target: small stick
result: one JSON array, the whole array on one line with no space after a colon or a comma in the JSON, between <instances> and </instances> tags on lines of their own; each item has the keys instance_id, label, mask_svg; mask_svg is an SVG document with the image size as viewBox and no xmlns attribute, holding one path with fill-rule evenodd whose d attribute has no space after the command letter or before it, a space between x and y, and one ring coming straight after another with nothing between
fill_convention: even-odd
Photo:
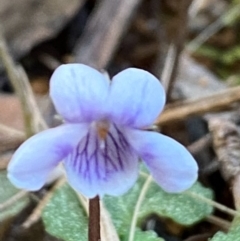
<instances>
[{"instance_id":1,"label":"small stick","mask_svg":"<svg viewBox=\"0 0 240 241\"><path fill-rule=\"evenodd\" d=\"M100 233L100 207L99 196L97 196L94 198L89 200L89 218L88 237L88 241L99 241L101 240Z\"/></svg>"},{"instance_id":2,"label":"small stick","mask_svg":"<svg viewBox=\"0 0 240 241\"><path fill-rule=\"evenodd\" d=\"M227 207L210 199L209 199L194 192L189 191L185 191L184 194L187 194L185 195L191 196L191 197L210 205L217 209L234 217L235 216L239 216L240 214L240 212L237 211Z\"/></svg>"},{"instance_id":3,"label":"small stick","mask_svg":"<svg viewBox=\"0 0 240 241\"><path fill-rule=\"evenodd\" d=\"M170 44L170 45L168 49L164 66L161 76L161 80L164 88L166 92L167 93L171 84L172 76L174 71L176 71L176 65L179 60L179 54L177 54L176 46L174 44Z\"/></svg>"},{"instance_id":4,"label":"small stick","mask_svg":"<svg viewBox=\"0 0 240 241\"><path fill-rule=\"evenodd\" d=\"M89 65L98 69L104 69L108 64L112 58L115 51L119 43L121 38L129 25L131 21L130 20L139 4L140 4L141 0L103 0L98 2L94 10L86 25L85 29L81 37L76 45L74 50L75 62L83 63Z\"/></svg>"},{"instance_id":5,"label":"small stick","mask_svg":"<svg viewBox=\"0 0 240 241\"><path fill-rule=\"evenodd\" d=\"M240 210L240 175L239 173L233 178L232 183L232 191L234 200L235 208L238 210Z\"/></svg>"},{"instance_id":6,"label":"small stick","mask_svg":"<svg viewBox=\"0 0 240 241\"><path fill-rule=\"evenodd\" d=\"M20 191L13 196L3 203L0 204L0 212L7 208L11 206L22 198L28 195L30 193L24 190L22 190Z\"/></svg>"},{"instance_id":7,"label":"small stick","mask_svg":"<svg viewBox=\"0 0 240 241\"><path fill-rule=\"evenodd\" d=\"M0 141L1 143L0 148L0 152L3 152L15 149L26 140L26 137L24 133L22 132L7 126L2 124L0 124Z\"/></svg>"},{"instance_id":8,"label":"small stick","mask_svg":"<svg viewBox=\"0 0 240 241\"><path fill-rule=\"evenodd\" d=\"M7 167L13 155L13 152L10 152L6 153L2 155L0 155L0 171L3 170L5 170Z\"/></svg>"},{"instance_id":9,"label":"small stick","mask_svg":"<svg viewBox=\"0 0 240 241\"><path fill-rule=\"evenodd\" d=\"M152 181L152 177L149 175L146 179L146 180L139 195L137 202L135 206L130 229L129 236L128 240L130 241L134 241L134 237L137 224L138 215L143 201L149 188L149 184L150 185Z\"/></svg>"},{"instance_id":10,"label":"small stick","mask_svg":"<svg viewBox=\"0 0 240 241\"><path fill-rule=\"evenodd\" d=\"M240 165L239 161L240 153L240 134L239 127L235 123L231 121L218 118L211 118L208 123L209 129L213 137L213 147L217 157L219 164L220 171L225 181L229 183L232 188L232 192L234 200L235 207L239 212L240 208L240 191L239 193L240 185Z\"/></svg>"},{"instance_id":11,"label":"small stick","mask_svg":"<svg viewBox=\"0 0 240 241\"><path fill-rule=\"evenodd\" d=\"M81 204L83 208L87 215L88 217L89 215L89 210L88 208L89 204L88 206L89 200L87 198L77 191L73 189L78 197L79 201Z\"/></svg>"},{"instance_id":12,"label":"small stick","mask_svg":"<svg viewBox=\"0 0 240 241\"><path fill-rule=\"evenodd\" d=\"M177 17L174 17L172 21L174 22L175 29L177 29L181 28L181 31L176 31L176 34L173 39L172 42L169 47L164 68L161 75L161 79L166 92L167 98L168 100L171 96L171 93L174 85L176 81L177 73L179 66L179 60L184 47L184 43L186 38L187 33L188 13L187 15L189 4L190 6L191 0L180 0L178 4L178 10L176 16ZM159 54L163 54L161 50Z\"/></svg>"},{"instance_id":13,"label":"small stick","mask_svg":"<svg viewBox=\"0 0 240 241\"><path fill-rule=\"evenodd\" d=\"M194 154L198 153L208 146L210 146L212 139L210 134L207 134L205 135L199 139L188 146L187 149L188 149L190 153Z\"/></svg>"},{"instance_id":14,"label":"small stick","mask_svg":"<svg viewBox=\"0 0 240 241\"><path fill-rule=\"evenodd\" d=\"M48 127L42 117L35 100L34 95L30 86L28 78L25 72L21 66L15 64L12 58L9 53L5 40L0 29L0 60L2 61L5 68L8 76L21 102L22 107L24 116L25 125L26 133L28 137Z\"/></svg>"},{"instance_id":15,"label":"small stick","mask_svg":"<svg viewBox=\"0 0 240 241\"><path fill-rule=\"evenodd\" d=\"M169 124L181 120L183 120L191 116L201 115L208 112L229 108L230 105L235 102L240 101L240 87L239 86L235 87L229 88L228 89L212 95L207 97L184 101L180 103L167 105L166 109L163 112L156 120L155 124L160 125Z\"/></svg>"},{"instance_id":16,"label":"small stick","mask_svg":"<svg viewBox=\"0 0 240 241\"><path fill-rule=\"evenodd\" d=\"M191 52L194 52L202 45L212 36L222 29L222 28L228 24L226 20L227 18L228 20L229 16L236 16L236 14L238 14L240 10L240 4L238 4L238 5L231 8L223 14L221 14L219 18L214 22L208 25L208 27L203 30L200 34L187 45L186 49Z\"/></svg>"},{"instance_id":17,"label":"small stick","mask_svg":"<svg viewBox=\"0 0 240 241\"><path fill-rule=\"evenodd\" d=\"M26 229L30 227L40 219L42 211L46 205L53 195L55 190L62 186L65 182L66 181L65 178L60 178L56 183L46 195L40 201L29 217L25 221L21 226Z\"/></svg>"},{"instance_id":18,"label":"small stick","mask_svg":"<svg viewBox=\"0 0 240 241\"><path fill-rule=\"evenodd\" d=\"M210 223L217 225L223 229L223 231L227 232L231 226L231 223L230 222L223 219L219 217L212 215L210 215L206 217L206 220Z\"/></svg>"},{"instance_id":19,"label":"small stick","mask_svg":"<svg viewBox=\"0 0 240 241\"><path fill-rule=\"evenodd\" d=\"M101 235L102 241L120 241L115 227L108 211L104 206L103 202L100 199L100 206L101 214L100 212L101 220Z\"/></svg>"},{"instance_id":20,"label":"small stick","mask_svg":"<svg viewBox=\"0 0 240 241\"><path fill-rule=\"evenodd\" d=\"M188 12L189 19L190 21L194 18L195 18L199 11L201 10L202 0L193 0L189 7Z\"/></svg>"},{"instance_id":21,"label":"small stick","mask_svg":"<svg viewBox=\"0 0 240 241\"><path fill-rule=\"evenodd\" d=\"M52 56L46 53L42 53L44 54L40 54L38 57L38 60L48 68L52 71L53 71L62 64L62 63Z\"/></svg>"}]
</instances>

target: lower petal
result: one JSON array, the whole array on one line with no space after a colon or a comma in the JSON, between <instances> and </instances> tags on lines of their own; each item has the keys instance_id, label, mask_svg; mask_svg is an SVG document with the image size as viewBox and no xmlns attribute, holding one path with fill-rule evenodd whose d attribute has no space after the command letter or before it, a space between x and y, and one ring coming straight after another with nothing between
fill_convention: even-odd
<instances>
[{"instance_id":1,"label":"lower petal","mask_svg":"<svg viewBox=\"0 0 240 241\"><path fill-rule=\"evenodd\" d=\"M100 139L95 131L91 130L88 134L79 144L77 149L72 152L64 162L69 182L73 188L80 192L88 198L92 198L98 195L101 197L106 194L116 196L123 194L131 188L137 179L138 173L138 159L136 155L127 143L125 138L119 130L112 126L105 140Z\"/></svg>"},{"instance_id":2,"label":"lower petal","mask_svg":"<svg viewBox=\"0 0 240 241\"><path fill-rule=\"evenodd\" d=\"M128 137L128 141L139 155L143 159L156 182L167 192L181 192L189 188L196 181L198 168L196 163L194 159L184 146L174 140L173 139L158 133L144 131L132 130L126 131L126 136Z\"/></svg>"},{"instance_id":3,"label":"lower petal","mask_svg":"<svg viewBox=\"0 0 240 241\"><path fill-rule=\"evenodd\" d=\"M50 173L58 164L64 157L66 157L86 134L88 130L88 125L84 124L67 124L44 131L30 138L25 142L21 145L14 155L8 166L8 177L10 180L16 187L33 191L41 188L45 183Z\"/></svg>"}]
</instances>

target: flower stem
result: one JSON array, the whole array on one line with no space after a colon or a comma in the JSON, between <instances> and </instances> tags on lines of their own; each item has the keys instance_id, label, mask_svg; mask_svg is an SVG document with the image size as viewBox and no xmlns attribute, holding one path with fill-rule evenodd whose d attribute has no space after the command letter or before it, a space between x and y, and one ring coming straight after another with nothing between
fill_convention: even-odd
<instances>
[{"instance_id":1,"label":"flower stem","mask_svg":"<svg viewBox=\"0 0 240 241\"><path fill-rule=\"evenodd\" d=\"M94 198L89 200L89 218L88 241L99 241L101 240L100 233L100 210L99 197L97 196Z\"/></svg>"}]
</instances>

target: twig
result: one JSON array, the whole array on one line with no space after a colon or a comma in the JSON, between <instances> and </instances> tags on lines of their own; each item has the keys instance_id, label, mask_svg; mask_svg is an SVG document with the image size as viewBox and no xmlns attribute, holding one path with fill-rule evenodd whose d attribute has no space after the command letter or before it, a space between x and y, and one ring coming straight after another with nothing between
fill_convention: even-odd
<instances>
[{"instance_id":1,"label":"twig","mask_svg":"<svg viewBox=\"0 0 240 241\"><path fill-rule=\"evenodd\" d=\"M224 212L232 216L239 216L240 214L240 212L237 211L227 207L221 204L209 199L194 192L189 191L185 191L184 194L185 194L192 197L193 198L198 199L200 202L200 200L220 210L223 212Z\"/></svg>"},{"instance_id":2,"label":"twig","mask_svg":"<svg viewBox=\"0 0 240 241\"><path fill-rule=\"evenodd\" d=\"M190 6L189 7L188 12L189 18L190 20L194 18L198 13L200 9L202 0L193 0Z\"/></svg>"},{"instance_id":3,"label":"twig","mask_svg":"<svg viewBox=\"0 0 240 241\"><path fill-rule=\"evenodd\" d=\"M9 152L11 153L4 154L0 156L0 171L3 170L5 170L7 168L8 164L10 161L12 157L13 153Z\"/></svg>"},{"instance_id":4,"label":"twig","mask_svg":"<svg viewBox=\"0 0 240 241\"><path fill-rule=\"evenodd\" d=\"M56 190L60 187L66 182L65 178L60 178L46 195L40 201L29 217L24 222L22 225L22 227L26 229L30 227L40 219L42 211L53 195Z\"/></svg>"},{"instance_id":5,"label":"twig","mask_svg":"<svg viewBox=\"0 0 240 241\"><path fill-rule=\"evenodd\" d=\"M222 119L218 117L214 117L209 119L208 124L209 131L211 132L213 140L213 148L216 154L219 163L220 169L223 179L227 182L231 181L239 175L240 171L240 165L239 161L240 153L240 132L238 126L234 122L227 120Z\"/></svg>"},{"instance_id":6,"label":"twig","mask_svg":"<svg viewBox=\"0 0 240 241\"><path fill-rule=\"evenodd\" d=\"M205 167L201 168L200 172L198 173L204 175L209 175L217 171L218 169L219 171L219 160L218 162L217 158L215 158L209 162Z\"/></svg>"},{"instance_id":7,"label":"twig","mask_svg":"<svg viewBox=\"0 0 240 241\"><path fill-rule=\"evenodd\" d=\"M30 136L46 128L46 124L42 117L35 101L33 93L31 88L26 74L23 69L20 65L15 65L13 60L9 53L3 36L0 30L0 60L2 61L5 68L8 76L17 94L20 99L23 111L24 116L25 126L27 136Z\"/></svg>"},{"instance_id":8,"label":"twig","mask_svg":"<svg viewBox=\"0 0 240 241\"><path fill-rule=\"evenodd\" d=\"M232 183L232 191L234 202L235 208L238 210L240 210L240 175L239 173L233 178Z\"/></svg>"},{"instance_id":9,"label":"twig","mask_svg":"<svg viewBox=\"0 0 240 241\"><path fill-rule=\"evenodd\" d=\"M84 209L85 213L86 211L87 216L89 216L88 201L89 200L80 193L75 190L74 190L76 193L81 204Z\"/></svg>"},{"instance_id":10,"label":"twig","mask_svg":"<svg viewBox=\"0 0 240 241\"><path fill-rule=\"evenodd\" d=\"M213 94L210 96L205 97L193 100L189 100L176 104L172 104L168 105L161 115L156 120L155 124L165 125L171 123L181 120L183 120L191 116L201 115L208 112L226 109L234 102L240 101L240 86L236 87L232 87L219 93Z\"/></svg>"},{"instance_id":11,"label":"twig","mask_svg":"<svg viewBox=\"0 0 240 241\"><path fill-rule=\"evenodd\" d=\"M195 52L198 48L212 36L216 33L222 28L226 25L226 23L225 19L230 15L234 15L239 14L240 8L240 4L238 4L238 5L231 8L217 19L216 21L211 24L206 28L194 39L187 45L186 49L191 52Z\"/></svg>"},{"instance_id":12,"label":"twig","mask_svg":"<svg viewBox=\"0 0 240 241\"><path fill-rule=\"evenodd\" d=\"M172 44L170 44L166 57L166 58L163 69L161 76L161 80L164 88L166 92L168 91L170 84L172 76L172 74L175 68L177 56L176 46Z\"/></svg>"},{"instance_id":13,"label":"twig","mask_svg":"<svg viewBox=\"0 0 240 241\"><path fill-rule=\"evenodd\" d=\"M79 42L76 46L74 52L75 57L77 62L84 63L92 66L98 69L102 69L106 68L114 53L119 43L120 39L127 28L129 26L130 20L134 13L141 0L103 0L98 2L98 5L96 6L91 18L87 23L86 27L81 38Z\"/></svg>"},{"instance_id":14,"label":"twig","mask_svg":"<svg viewBox=\"0 0 240 241\"><path fill-rule=\"evenodd\" d=\"M223 229L224 231L228 231L231 225L231 223L230 222L218 217L213 215L210 215L206 217L206 220L211 223L217 225Z\"/></svg>"},{"instance_id":15,"label":"twig","mask_svg":"<svg viewBox=\"0 0 240 241\"><path fill-rule=\"evenodd\" d=\"M41 53L38 57L38 60L48 68L52 71L54 71L57 67L61 65L62 63L55 58L49 54L45 53L44 53L42 55Z\"/></svg>"},{"instance_id":16,"label":"twig","mask_svg":"<svg viewBox=\"0 0 240 241\"><path fill-rule=\"evenodd\" d=\"M16 194L3 203L0 204L0 212L16 203L17 202L21 199L29 194L30 193L24 190L22 190L20 191Z\"/></svg>"},{"instance_id":17,"label":"twig","mask_svg":"<svg viewBox=\"0 0 240 241\"><path fill-rule=\"evenodd\" d=\"M7 126L0 124L0 141L1 143L0 148L0 152L3 152L14 149L16 148L26 140L26 137L24 133L22 132Z\"/></svg>"},{"instance_id":18,"label":"twig","mask_svg":"<svg viewBox=\"0 0 240 241\"><path fill-rule=\"evenodd\" d=\"M240 211L240 191L239 193L240 185L240 165L239 161L240 153L240 131L238 126L234 122L215 117L215 118L210 119L208 123L209 129L213 137L213 147L217 157L221 174L224 180L230 184L232 188L232 192L234 200L235 208Z\"/></svg>"},{"instance_id":19,"label":"twig","mask_svg":"<svg viewBox=\"0 0 240 241\"><path fill-rule=\"evenodd\" d=\"M138 216L140 208L145 197L147 191L151 182L152 182L152 177L149 175L146 180L142 188L137 201L136 206L135 206L130 229L128 241L134 241L135 229L136 229L137 221Z\"/></svg>"},{"instance_id":20,"label":"twig","mask_svg":"<svg viewBox=\"0 0 240 241\"><path fill-rule=\"evenodd\" d=\"M187 31L188 13L187 15L189 4L190 6L191 0L180 0L178 5L178 10L175 18L173 18L174 21L175 29L180 29L181 27L181 31L176 31L176 33L172 40L172 41L169 47L167 56L165 64L161 75L161 79L166 92L167 98L168 99L170 98L173 87L176 80L177 72L179 65L179 61L182 50L183 50ZM163 54L161 50L159 54Z\"/></svg>"},{"instance_id":21,"label":"twig","mask_svg":"<svg viewBox=\"0 0 240 241\"><path fill-rule=\"evenodd\" d=\"M111 218L109 213L105 207L102 201L100 199L101 217L101 235L102 241L120 241L120 240L116 231L116 229Z\"/></svg>"},{"instance_id":22,"label":"twig","mask_svg":"<svg viewBox=\"0 0 240 241\"><path fill-rule=\"evenodd\" d=\"M199 152L203 149L210 145L212 139L210 134L206 134L206 135L189 145L187 148L191 153L195 154Z\"/></svg>"},{"instance_id":23,"label":"twig","mask_svg":"<svg viewBox=\"0 0 240 241\"><path fill-rule=\"evenodd\" d=\"M209 25L194 39L187 45L186 49L190 52L194 52L212 36L220 30L224 25L223 21L222 20L222 15L221 18L217 19L216 21Z\"/></svg>"}]
</instances>

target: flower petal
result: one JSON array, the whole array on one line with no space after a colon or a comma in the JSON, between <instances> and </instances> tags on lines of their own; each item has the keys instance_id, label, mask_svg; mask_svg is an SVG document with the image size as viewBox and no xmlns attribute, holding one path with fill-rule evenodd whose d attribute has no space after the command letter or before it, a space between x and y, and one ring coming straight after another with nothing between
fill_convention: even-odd
<instances>
[{"instance_id":1,"label":"flower petal","mask_svg":"<svg viewBox=\"0 0 240 241\"><path fill-rule=\"evenodd\" d=\"M74 123L83 122L89 122L93 120L101 119L105 108L109 87L109 82L105 76L96 70L88 66L81 64L65 64L67 65L62 65L56 69L51 78L50 83L50 95L57 111L66 121Z\"/></svg>"},{"instance_id":2,"label":"flower petal","mask_svg":"<svg viewBox=\"0 0 240 241\"><path fill-rule=\"evenodd\" d=\"M73 151L64 162L69 182L73 188L80 192L88 198L92 198L98 195L102 197L103 195L107 194L115 196L123 194L132 187L136 180L138 175L138 159L126 141L126 140L119 129L112 125L110 131L104 140L99 137L96 130L92 129L84 139L79 143L78 148Z\"/></svg>"},{"instance_id":3,"label":"flower petal","mask_svg":"<svg viewBox=\"0 0 240 241\"><path fill-rule=\"evenodd\" d=\"M163 88L161 84L158 79L148 72L140 69L133 68L129 68L121 72L115 76L113 78L110 89L109 105L109 115L112 121L121 125L124 125L132 127L144 127L152 124L162 110L164 106L165 102L165 93Z\"/></svg>"},{"instance_id":4,"label":"flower petal","mask_svg":"<svg viewBox=\"0 0 240 241\"><path fill-rule=\"evenodd\" d=\"M13 184L19 188L27 189L32 191L40 189L45 183L49 174L58 164L64 157L68 155L80 140L84 136L85 136L88 130L88 126L85 124L78 125L76 124L66 125L61 126L44 131L32 137L22 144L19 148L15 153L13 157L8 166L8 177Z\"/></svg>"},{"instance_id":5,"label":"flower petal","mask_svg":"<svg viewBox=\"0 0 240 241\"><path fill-rule=\"evenodd\" d=\"M150 172L155 180L165 191L170 192L181 192L189 188L196 181L198 168L196 163L191 154L187 151L185 147L171 138L158 133L144 131L132 130L128 130L126 133L128 141L136 151L139 155L145 162Z\"/></svg>"}]
</instances>

